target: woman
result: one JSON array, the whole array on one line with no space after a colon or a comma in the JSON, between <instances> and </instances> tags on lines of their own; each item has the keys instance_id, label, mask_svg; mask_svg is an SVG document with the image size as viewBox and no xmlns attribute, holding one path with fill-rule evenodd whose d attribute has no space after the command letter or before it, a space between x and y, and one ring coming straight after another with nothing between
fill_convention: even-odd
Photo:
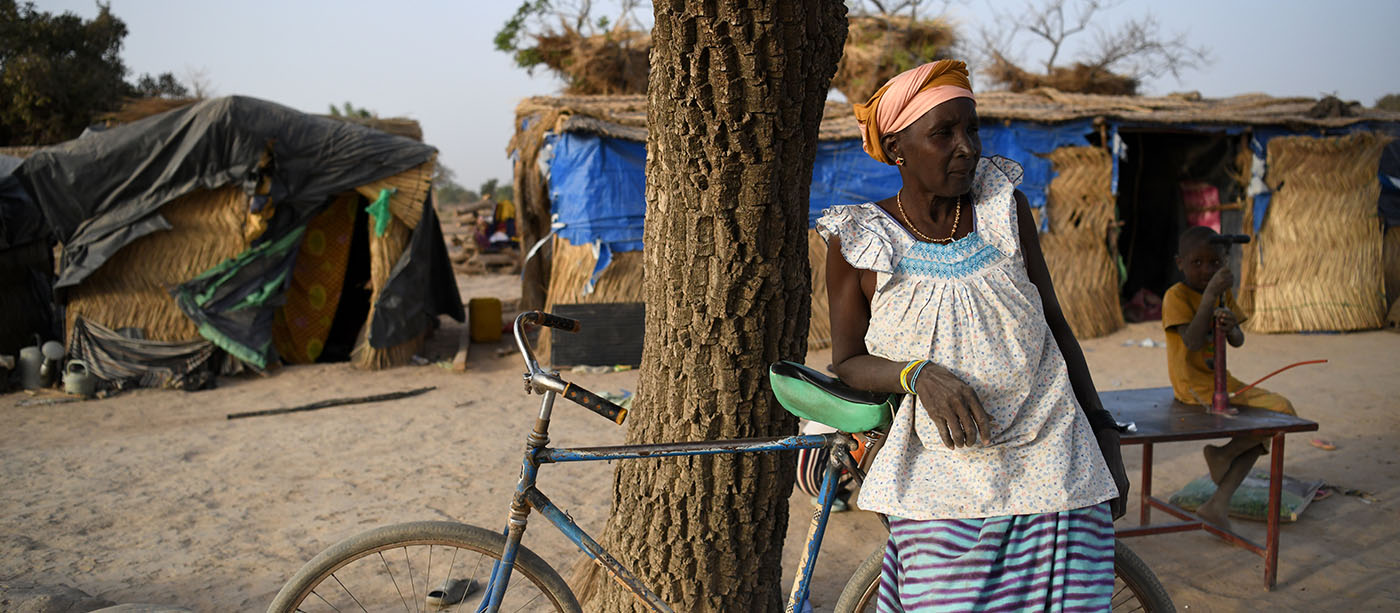
<instances>
[{"instance_id":1,"label":"woman","mask_svg":"<svg viewBox=\"0 0 1400 613\"><path fill-rule=\"evenodd\" d=\"M889 436L861 490L860 507L889 514L892 526L881 581L880 610L1107 610L1113 587L1113 517L1121 516L1127 487L1113 419L1101 406L1080 349L1060 311L1025 197L1014 188L1021 178L1020 166L1003 158L982 158L975 104L964 63L945 60L917 67L892 79L856 111L867 154L898 167L903 186L894 196L875 203L834 207L825 211L817 227L828 242L828 287L833 333L832 358L836 374L849 385L866 390L910 393L896 414Z\"/></svg>"}]
</instances>

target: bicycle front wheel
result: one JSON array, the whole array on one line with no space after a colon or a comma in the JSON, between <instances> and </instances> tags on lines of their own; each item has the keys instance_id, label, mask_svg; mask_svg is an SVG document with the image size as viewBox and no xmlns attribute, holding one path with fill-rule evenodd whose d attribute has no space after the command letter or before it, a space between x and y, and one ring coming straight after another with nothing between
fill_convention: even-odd
<instances>
[{"instance_id":1,"label":"bicycle front wheel","mask_svg":"<svg viewBox=\"0 0 1400 613\"><path fill-rule=\"evenodd\" d=\"M1111 611L1126 612L1167 613L1175 611L1175 607L1165 589L1148 567L1133 551L1120 541L1115 540L1114 562L1115 586L1111 604ZM879 580L886 548L880 547L859 566L843 590L835 607L836 613L856 613L873 612L877 610Z\"/></svg>"},{"instance_id":2,"label":"bicycle front wheel","mask_svg":"<svg viewBox=\"0 0 1400 613\"><path fill-rule=\"evenodd\" d=\"M493 565L500 557L505 545L504 535L478 527L450 522L415 522L381 527L351 537L323 551L306 564L284 586L268 609L269 613L336 611L425 611L452 604L436 602L442 594L429 595L450 580L475 582L475 587L454 610L474 611L484 599ZM508 588L501 606L501 611L581 612L581 608L565 581L540 557L522 546L518 551Z\"/></svg>"}]
</instances>

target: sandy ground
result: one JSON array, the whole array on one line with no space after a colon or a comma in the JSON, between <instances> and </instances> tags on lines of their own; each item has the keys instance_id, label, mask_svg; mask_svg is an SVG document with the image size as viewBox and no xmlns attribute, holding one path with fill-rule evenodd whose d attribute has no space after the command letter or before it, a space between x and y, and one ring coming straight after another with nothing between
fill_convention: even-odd
<instances>
[{"instance_id":1,"label":"sandy ground","mask_svg":"<svg viewBox=\"0 0 1400 613\"><path fill-rule=\"evenodd\" d=\"M520 363L513 354L497 358L497 346L475 345L465 375L432 364L366 374L342 364L286 368L270 377L226 378L213 390L193 393L146 390L102 400L47 406L19 406L23 392L0 396L0 594L27 586L71 586L116 603L165 603L202 611L262 610L290 574L317 552L342 538L381 524L441 518L494 527L503 525L518 466L518 453L538 405L520 392ZM1371 332L1358 334L1251 336L1229 363L1246 382L1290 362L1324 357L1330 364L1289 371L1266 386L1288 396L1339 448L1328 453L1307 444L1313 433L1289 437L1287 474L1373 492L1374 500L1339 495L1314 503L1299 522L1284 526L1278 586L1270 593L1262 585L1262 559L1199 532L1131 539L1130 543L1154 569L1183 611L1400 610L1400 504L1400 420L1396 420L1400 334ZM1164 350L1125 342L1164 338L1154 321L1083 343L1097 383L1104 390L1167 385ZM821 555L814 599L817 611L829 610L850 571L884 539L879 522L868 512L835 515ZM612 471L607 465L580 464L549 467L540 487L596 535L606 519ZM559 404L551 433L556 446L620 443L623 431L586 411ZM1205 472L1197 442L1157 446L1156 491L1170 492ZM225 414L422 387L438 388L417 398L231 421ZM525 542L562 571L575 559L570 544L542 522L534 522ZM463 277L463 296L519 297L514 277ZM576 381L596 391L635 390L636 372L573 375ZM424 353L432 360L449 360L456 346L458 324L448 322ZM799 519L788 528L787 567L793 568L807 524ZM809 503L801 493L792 497L792 517L806 517ZM1124 453L1135 482L1141 462L1136 447ZM1263 525L1239 522L1247 535L1262 541ZM815 351L807 363L824 367L829 356ZM1135 503L1121 526L1136 518Z\"/></svg>"}]
</instances>

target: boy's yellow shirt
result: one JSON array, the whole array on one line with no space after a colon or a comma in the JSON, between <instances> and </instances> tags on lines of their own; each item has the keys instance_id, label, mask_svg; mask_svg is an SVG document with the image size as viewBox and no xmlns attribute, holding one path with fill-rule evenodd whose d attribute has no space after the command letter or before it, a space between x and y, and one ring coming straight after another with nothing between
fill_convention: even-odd
<instances>
[{"instance_id":1,"label":"boy's yellow shirt","mask_svg":"<svg viewBox=\"0 0 1400 613\"><path fill-rule=\"evenodd\" d=\"M1214 355L1214 336L1210 336L1204 347L1197 351L1188 351L1180 333L1172 328L1187 325L1193 320L1204 296L1183 283L1177 283L1169 289L1163 297L1162 310L1162 324L1166 334L1169 377L1177 400L1188 404L1210 405L1214 390L1214 371L1206 365L1206 360ZM1225 299L1227 307L1234 313L1241 325L1247 318L1233 298L1232 292L1227 291ZM1227 391L1234 392L1245 385L1230 375L1227 370Z\"/></svg>"}]
</instances>

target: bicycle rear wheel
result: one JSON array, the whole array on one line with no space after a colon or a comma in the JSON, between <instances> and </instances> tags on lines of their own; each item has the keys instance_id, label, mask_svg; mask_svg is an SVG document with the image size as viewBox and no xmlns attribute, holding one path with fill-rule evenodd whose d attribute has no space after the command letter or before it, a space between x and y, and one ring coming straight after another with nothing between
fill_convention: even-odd
<instances>
[{"instance_id":1,"label":"bicycle rear wheel","mask_svg":"<svg viewBox=\"0 0 1400 613\"><path fill-rule=\"evenodd\" d=\"M268 613L336 611L414 611L435 610L427 604L427 593L440 587L448 579L472 579L478 587L453 609L474 612L486 594L492 568L504 549L504 535L470 525L448 522L415 522L381 527L351 537L318 554L292 577L269 606ZM580 606L562 577L538 556L522 546L519 550L501 611L525 611L580 612Z\"/></svg>"},{"instance_id":2,"label":"bicycle rear wheel","mask_svg":"<svg viewBox=\"0 0 1400 613\"><path fill-rule=\"evenodd\" d=\"M1115 576L1115 586L1111 604L1111 611L1127 613L1141 611L1148 613L1166 613L1175 611L1174 605L1163 586L1149 568L1133 551L1120 541L1115 540L1114 564ZM843 590L835 607L836 613L862 613L875 611L878 600L878 587L885 549L881 546L859 566Z\"/></svg>"}]
</instances>

